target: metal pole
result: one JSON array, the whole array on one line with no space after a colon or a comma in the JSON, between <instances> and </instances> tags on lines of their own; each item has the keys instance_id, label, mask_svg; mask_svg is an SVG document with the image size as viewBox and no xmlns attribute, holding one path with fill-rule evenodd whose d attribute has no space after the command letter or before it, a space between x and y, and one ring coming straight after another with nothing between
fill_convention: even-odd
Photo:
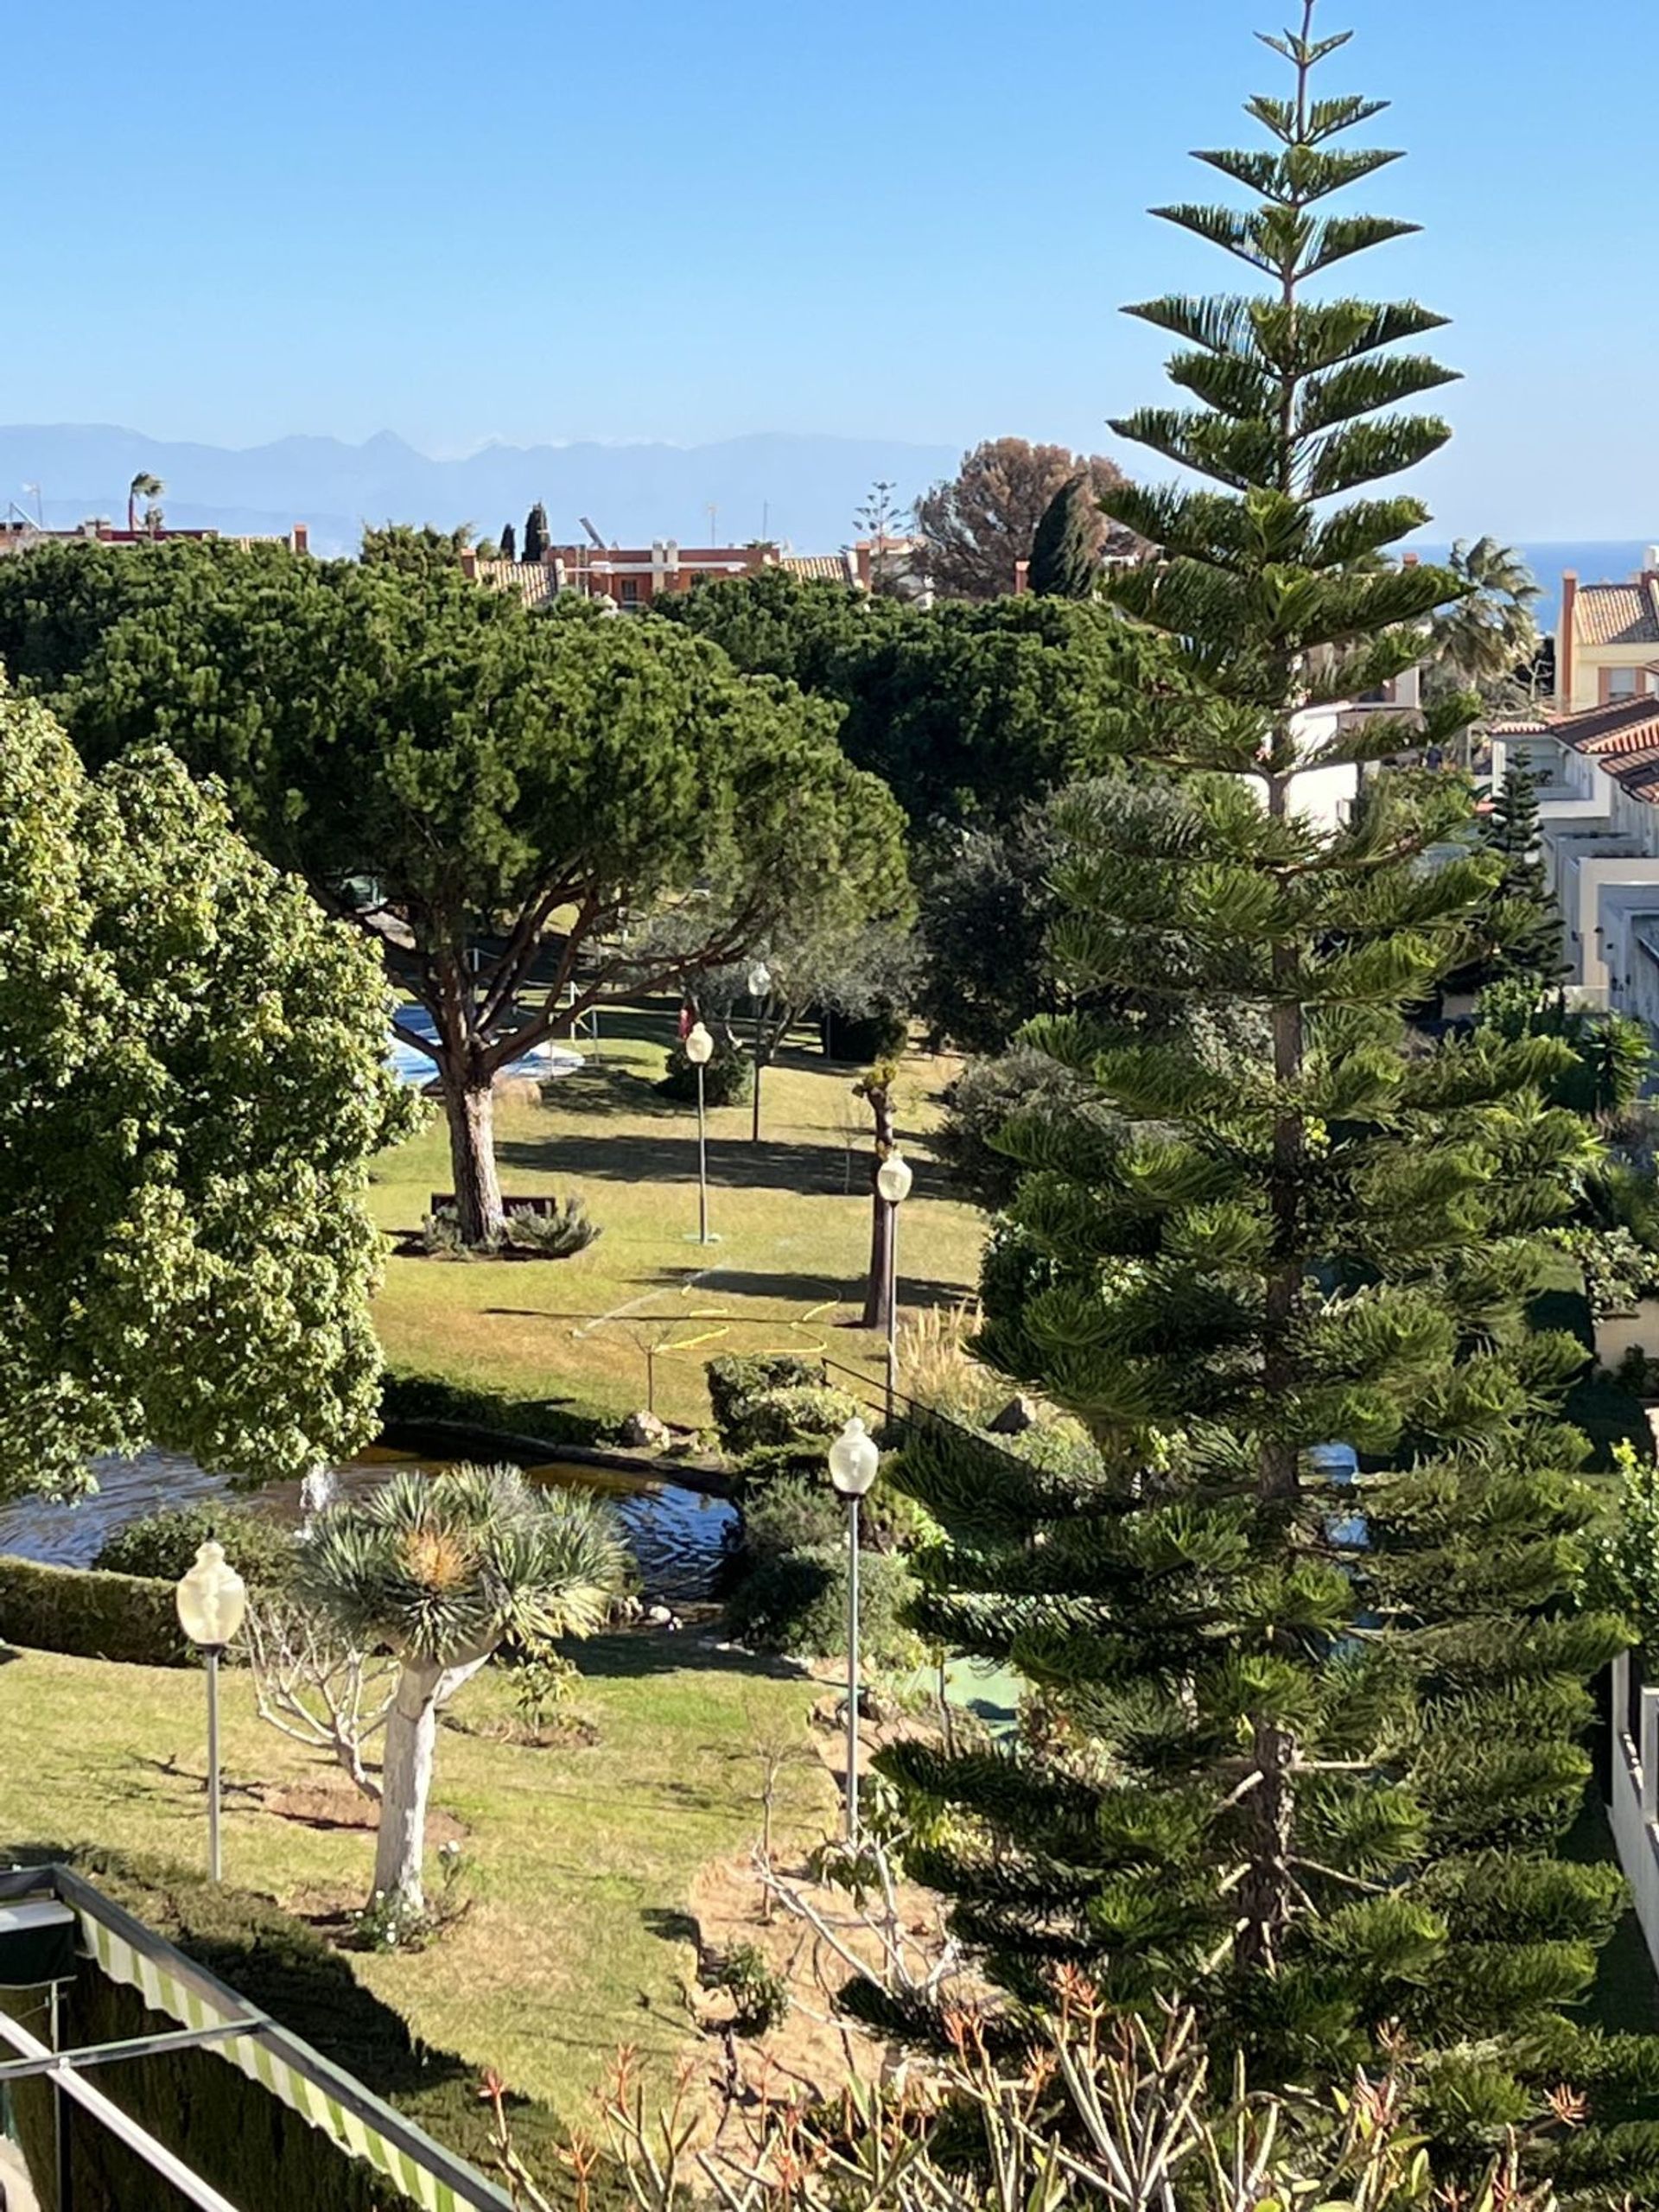
<instances>
[{"instance_id":1,"label":"metal pole","mask_svg":"<svg viewBox=\"0 0 1659 2212\"><path fill-rule=\"evenodd\" d=\"M759 1142L760 1135L760 1092L761 1089L763 1026L766 1001L757 998L756 1006L753 1054L754 1066L752 1126L752 1142Z\"/></svg>"},{"instance_id":2,"label":"metal pole","mask_svg":"<svg viewBox=\"0 0 1659 2212\"><path fill-rule=\"evenodd\" d=\"M899 1229L899 1203L888 1199L887 1277L886 1420L890 1426L894 1419L896 1363L897 1306L897 1245Z\"/></svg>"},{"instance_id":3,"label":"metal pole","mask_svg":"<svg viewBox=\"0 0 1659 2212\"><path fill-rule=\"evenodd\" d=\"M705 1245L709 1242L708 1212L704 1069L700 1062L696 1066L699 1185L699 1243Z\"/></svg>"},{"instance_id":4,"label":"metal pole","mask_svg":"<svg viewBox=\"0 0 1659 2212\"><path fill-rule=\"evenodd\" d=\"M221 1881L219 1739L218 1677L219 1647L206 1647L207 1678L207 1756L208 1759L210 1878L216 1885Z\"/></svg>"},{"instance_id":5,"label":"metal pole","mask_svg":"<svg viewBox=\"0 0 1659 2212\"><path fill-rule=\"evenodd\" d=\"M73 2183L69 2101L60 2077L54 2077L53 2099L54 2160L58 2212L73 2212ZM54 1981L50 1987L50 2037L54 2053L62 2049L60 2008L60 1985Z\"/></svg>"},{"instance_id":6,"label":"metal pole","mask_svg":"<svg viewBox=\"0 0 1659 2212\"><path fill-rule=\"evenodd\" d=\"M848 1842L856 1844L860 1833L858 1759L859 1751L859 1498L855 1495L849 1499L849 1666L848 1686L846 1822Z\"/></svg>"}]
</instances>

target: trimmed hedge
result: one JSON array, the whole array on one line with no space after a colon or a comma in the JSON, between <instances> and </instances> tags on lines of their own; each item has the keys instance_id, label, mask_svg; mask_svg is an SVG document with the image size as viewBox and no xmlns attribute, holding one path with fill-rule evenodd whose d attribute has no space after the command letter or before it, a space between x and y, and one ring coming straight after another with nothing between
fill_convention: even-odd
<instances>
[{"instance_id":1,"label":"trimmed hedge","mask_svg":"<svg viewBox=\"0 0 1659 2212\"><path fill-rule=\"evenodd\" d=\"M460 2155L490 2171L489 2112L476 2095L477 2069L457 2055L416 2041L404 2018L359 1983L346 1960L303 1923L259 1896L213 1885L171 1863L84 1847L33 1850L29 1858L70 1864L150 1927ZM384 2212L405 2200L224 2060L201 2050L124 2063L106 2085L136 2118L245 2212L290 2212L327 2206L329 2212ZM170 2212L179 2199L155 2176L140 2171L105 2132L89 2126L75 2128L75 2212ZM70 2001L68 2022L76 2042L160 2031L177 2024L148 2012L139 1994L84 1967ZM550 2107L519 2098L511 2101L516 2140L544 2190L568 2202L571 2186L557 2156L563 2133ZM26 2152L39 2175L50 2176L50 2088L32 2081L13 2089ZM618 2202L621 2190L596 2175L595 2202Z\"/></svg>"},{"instance_id":2,"label":"trimmed hedge","mask_svg":"<svg viewBox=\"0 0 1659 2212\"><path fill-rule=\"evenodd\" d=\"M543 1399L518 1398L480 1386L458 1383L447 1377L387 1370L383 1378L381 1411L382 1425L440 1421L545 1440L555 1444L596 1445L616 1441L623 1424L623 1417L568 1396Z\"/></svg>"},{"instance_id":3,"label":"trimmed hedge","mask_svg":"<svg viewBox=\"0 0 1659 2212\"><path fill-rule=\"evenodd\" d=\"M173 1584L162 1579L48 1565L0 1554L0 1641L73 1656L162 1667L194 1664L197 1656L178 1623Z\"/></svg>"},{"instance_id":4,"label":"trimmed hedge","mask_svg":"<svg viewBox=\"0 0 1659 2212\"><path fill-rule=\"evenodd\" d=\"M733 1432L749 1401L774 1389L824 1385L827 1373L822 1361L791 1353L747 1356L725 1355L705 1363L705 1376L714 1420L724 1446L734 1450Z\"/></svg>"},{"instance_id":5,"label":"trimmed hedge","mask_svg":"<svg viewBox=\"0 0 1659 2212\"><path fill-rule=\"evenodd\" d=\"M729 1633L752 1649L812 1657L831 1657L845 1653L848 1586L845 1548L839 1546L813 1546L760 1561L732 1593L726 1608ZM860 1644L868 1657L877 1663L903 1664L918 1656L917 1640L903 1623L903 1609L915 1592L914 1580L903 1560L897 1555L860 1552Z\"/></svg>"},{"instance_id":6,"label":"trimmed hedge","mask_svg":"<svg viewBox=\"0 0 1659 2212\"><path fill-rule=\"evenodd\" d=\"M292 1581L296 1559L295 1531L263 1513L218 1499L161 1510L135 1520L115 1530L102 1545L94 1561L95 1569L128 1576L160 1579L174 1585L193 1565L200 1544L211 1538L221 1542L230 1563L253 1590L280 1588Z\"/></svg>"}]
</instances>

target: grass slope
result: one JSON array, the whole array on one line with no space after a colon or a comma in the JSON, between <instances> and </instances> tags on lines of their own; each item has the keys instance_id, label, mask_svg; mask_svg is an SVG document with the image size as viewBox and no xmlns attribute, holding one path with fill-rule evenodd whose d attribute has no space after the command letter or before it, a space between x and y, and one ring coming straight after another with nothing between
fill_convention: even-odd
<instances>
[{"instance_id":1,"label":"grass slope","mask_svg":"<svg viewBox=\"0 0 1659 2212\"><path fill-rule=\"evenodd\" d=\"M573 1650L584 1675L577 1704L601 1732L591 1748L528 1750L447 1726L440 1731L434 1803L466 1823L467 1916L424 1954L349 1955L353 1973L428 2041L455 2050L576 2123L592 2117L588 2101L619 2044L632 2043L664 2074L689 2037L681 1988L693 1965L684 1910L697 1868L758 1837L760 1769L750 1747L766 1734L805 1726L810 1685L655 1637L601 1637ZM81 1841L199 1864L206 1853L201 1676L0 1648L0 1864L23 1847ZM308 1825L261 1808L258 1792L333 1772L256 1718L248 1677L238 1669L224 1675L225 1878L309 1916L361 1904L369 1888L373 1840L365 1830ZM816 1764L791 1767L783 1783L786 1821L819 1832L834 1816L829 1779ZM504 1683L487 1669L458 1699L454 1717L475 1726L510 1710Z\"/></svg>"},{"instance_id":2,"label":"grass slope","mask_svg":"<svg viewBox=\"0 0 1659 2212\"><path fill-rule=\"evenodd\" d=\"M523 1086L497 1102L497 1150L506 1192L580 1192L604 1235L584 1253L563 1262L391 1261L376 1306L377 1325L393 1365L534 1398L559 1390L620 1414L645 1402L647 1343L680 1345L656 1359L658 1410L672 1419L707 1420L701 1363L718 1352L815 1348L878 1373L880 1344L855 1325L869 1251L868 1112L850 1093L858 1072L792 1047L763 1077L761 1143L751 1143L748 1105L709 1113L710 1225L721 1242L698 1248L695 1113L655 1094L673 1023L664 1007L606 1018L602 1063L549 1085L543 1100ZM985 1217L948 1195L925 1144L954 1059L912 1056L899 1088L899 1130L917 1175L901 1217L900 1296L904 1306L957 1302L976 1285ZM450 1188L446 1131L436 1114L423 1134L377 1163L373 1211L387 1230L416 1229L433 1193Z\"/></svg>"}]
</instances>

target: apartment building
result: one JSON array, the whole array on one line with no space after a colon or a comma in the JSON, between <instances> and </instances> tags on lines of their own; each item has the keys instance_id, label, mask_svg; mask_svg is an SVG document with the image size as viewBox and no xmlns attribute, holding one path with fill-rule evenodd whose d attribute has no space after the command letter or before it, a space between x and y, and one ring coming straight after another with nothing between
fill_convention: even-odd
<instances>
[{"instance_id":1,"label":"apartment building","mask_svg":"<svg viewBox=\"0 0 1659 2212\"><path fill-rule=\"evenodd\" d=\"M1635 576L1620 582L1583 583L1573 571L1563 575L1556 647L1557 704L1561 712L1572 715L1621 700L1659 692L1659 546L1647 548L1643 569Z\"/></svg>"}]
</instances>

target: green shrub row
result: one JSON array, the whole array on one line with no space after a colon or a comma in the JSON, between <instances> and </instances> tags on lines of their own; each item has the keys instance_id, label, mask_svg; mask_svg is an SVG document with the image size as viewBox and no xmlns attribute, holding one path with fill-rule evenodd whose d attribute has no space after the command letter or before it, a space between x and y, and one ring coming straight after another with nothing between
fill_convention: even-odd
<instances>
[{"instance_id":1,"label":"green shrub row","mask_svg":"<svg viewBox=\"0 0 1659 2212\"><path fill-rule=\"evenodd\" d=\"M731 1633L751 1649L811 1657L830 1657L845 1651L849 1594L845 1547L833 1544L797 1549L760 1560L730 1594L726 1614ZM900 1666L914 1662L921 1649L901 1615L916 1586L904 1560L895 1554L860 1553L859 1619L861 1655L868 1662L880 1666Z\"/></svg>"},{"instance_id":2,"label":"green shrub row","mask_svg":"<svg viewBox=\"0 0 1659 2212\"><path fill-rule=\"evenodd\" d=\"M209 1500L152 1512L117 1529L102 1545L93 1563L96 1569L127 1576L162 1580L173 1585L192 1567L201 1543L213 1538L221 1544L230 1562L252 1590L282 1588L291 1581L296 1557L293 1529L266 1515L231 1500Z\"/></svg>"},{"instance_id":3,"label":"green shrub row","mask_svg":"<svg viewBox=\"0 0 1659 2212\"><path fill-rule=\"evenodd\" d=\"M745 1448L734 1440L748 1406L762 1395L778 1389L823 1385L827 1376L823 1362L798 1354L724 1355L705 1363L705 1376L714 1421L723 1448L730 1452Z\"/></svg>"},{"instance_id":4,"label":"green shrub row","mask_svg":"<svg viewBox=\"0 0 1659 2212\"><path fill-rule=\"evenodd\" d=\"M404 2018L359 1983L346 1960L312 1930L264 1897L213 1885L170 1863L82 1847L30 1853L69 1863L141 1920L458 2154L490 2171L489 2111L477 2095L477 2069L456 2055L415 2039ZM200 2050L126 2063L120 2069L123 2105L245 2212L295 2212L295 2207L329 2207L331 2212L383 2212L393 2200L383 2183L224 2060ZM170 2200L153 2175L130 2175L105 2130L77 2130L76 2212L156 2212ZM70 2019L79 2041L139 2034L175 2025L146 2012L140 1995L85 1968L71 1999ZM512 2101L518 2146L544 2188L569 2199L558 2153L564 2138L551 2109L525 2100ZM50 2091L44 2084L17 2084L18 2116L27 2152L49 2174ZM603 2172L594 2177L594 2212L622 2196Z\"/></svg>"},{"instance_id":5,"label":"green shrub row","mask_svg":"<svg viewBox=\"0 0 1659 2212\"><path fill-rule=\"evenodd\" d=\"M75 1656L146 1665L177 1666L193 1663L194 1653L178 1623L172 1581L157 1578L48 1565L0 1554L0 1642Z\"/></svg>"},{"instance_id":6,"label":"green shrub row","mask_svg":"<svg viewBox=\"0 0 1659 2212\"><path fill-rule=\"evenodd\" d=\"M554 1444L596 1445L615 1440L622 1424L619 1415L567 1396L548 1399L520 1398L481 1386L459 1383L446 1377L388 1369L383 1379L381 1415L385 1427L439 1421L543 1440Z\"/></svg>"}]
</instances>

